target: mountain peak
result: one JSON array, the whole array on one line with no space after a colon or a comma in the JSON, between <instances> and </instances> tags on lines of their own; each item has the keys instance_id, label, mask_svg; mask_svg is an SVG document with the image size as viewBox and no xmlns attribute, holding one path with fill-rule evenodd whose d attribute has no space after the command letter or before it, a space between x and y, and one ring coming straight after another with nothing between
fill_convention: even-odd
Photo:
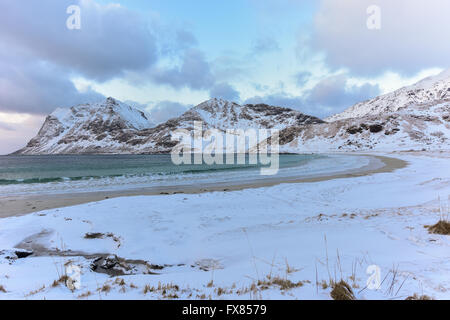
<instances>
[{"instance_id":1,"label":"mountain peak","mask_svg":"<svg viewBox=\"0 0 450 320\"><path fill-rule=\"evenodd\" d=\"M430 87L439 83L450 83L450 68L449 68L436 75L427 77L428 78L423 79L416 83L409 87L418 87L425 88Z\"/></svg>"},{"instance_id":2,"label":"mountain peak","mask_svg":"<svg viewBox=\"0 0 450 320\"><path fill-rule=\"evenodd\" d=\"M105 101L105 104L112 105L117 105L118 103L118 101L112 97L107 97Z\"/></svg>"},{"instance_id":3,"label":"mountain peak","mask_svg":"<svg viewBox=\"0 0 450 320\"><path fill-rule=\"evenodd\" d=\"M444 70L437 76L444 78L444 77L448 79L449 77L450 79L450 68L448 68Z\"/></svg>"},{"instance_id":4,"label":"mountain peak","mask_svg":"<svg viewBox=\"0 0 450 320\"><path fill-rule=\"evenodd\" d=\"M221 107L228 104L234 104L236 103L232 102L219 98L212 98L210 99L205 101L196 106L200 108L201 108L205 106L212 107Z\"/></svg>"}]
</instances>

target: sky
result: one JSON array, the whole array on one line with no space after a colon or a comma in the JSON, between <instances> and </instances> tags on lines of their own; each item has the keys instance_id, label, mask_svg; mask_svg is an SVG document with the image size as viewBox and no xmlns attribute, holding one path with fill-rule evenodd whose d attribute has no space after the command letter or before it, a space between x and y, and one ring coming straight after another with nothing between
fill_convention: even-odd
<instances>
[{"instance_id":1,"label":"sky","mask_svg":"<svg viewBox=\"0 0 450 320\"><path fill-rule=\"evenodd\" d=\"M173 0L39 0L1 0L0 5L0 155L12 152L24 146L38 131L46 116L58 107L68 107L83 103L100 101L110 96L149 112L155 122L163 122L212 97L222 98L240 103L264 103L291 108L323 118L342 111L356 103L394 90L440 72L449 67L450 45L446 34L450 28L450 1L446 0L262 0L197 0L193 1ZM79 7L79 17L67 10L72 4Z\"/></svg>"}]
</instances>

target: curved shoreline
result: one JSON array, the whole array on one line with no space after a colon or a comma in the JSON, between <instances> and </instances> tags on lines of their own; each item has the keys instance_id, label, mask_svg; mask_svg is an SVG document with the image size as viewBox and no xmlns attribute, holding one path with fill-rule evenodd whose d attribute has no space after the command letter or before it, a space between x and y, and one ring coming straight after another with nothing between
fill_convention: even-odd
<instances>
[{"instance_id":1,"label":"curved shoreline","mask_svg":"<svg viewBox=\"0 0 450 320\"><path fill-rule=\"evenodd\" d=\"M342 173L331 174L327 174L311 177L273 178L268 178L259 180L232 182L218 182L208 183L201 186L191 185L184 185L166 186L123 190L83 192L68 194L48 194L0 197L0 218L12 217L50 209L54 209L82 204L99 201L112 198L126 197L133 196L173 194L193 194L222 191L236 191L246 189L268 187L285 183L306 183L317 182L336 179L350 178L389 172L406 167L408 163L401 159L383 156L366 154L351 154L355 156L367 156L380 160L384 165L375 169L373 164L369 164L360 168L348 170Z\"/></svg>"}]
</instances>

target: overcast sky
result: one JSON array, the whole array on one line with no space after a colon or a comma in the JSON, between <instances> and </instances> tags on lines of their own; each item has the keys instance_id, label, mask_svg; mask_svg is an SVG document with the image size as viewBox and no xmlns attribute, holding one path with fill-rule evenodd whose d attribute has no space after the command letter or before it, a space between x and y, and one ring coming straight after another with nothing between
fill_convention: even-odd
<instances>
[{"instance_id":1,"label":"overcast sky","mask_svg":"<svg viewBox=\"0 0 450 320\"><path fill-rule=\"evenodd\" d=\"M98 101L111 96L149 111L156 122L164 121L211 97L218 97L242 103L262 102L296 109L308 114L323 117L340 112L355 103L396 89L447 68L450 49L447 33L450 28L450 1L446 0L316 0L198 0L192 1L176 0L78 0L1 0L0 5L0 154L11 152L21 147L36 134L45 117L57 107L66 107L85 102ZM80 29L68 29L66 23L70 15L66 11L70 5L80 6ZM366 9L375 4L380 10L380 19L372 20L374 12ZM380 25L379 29L368 29L368 18L371 26Z\"/></svg>"}]
</instances>

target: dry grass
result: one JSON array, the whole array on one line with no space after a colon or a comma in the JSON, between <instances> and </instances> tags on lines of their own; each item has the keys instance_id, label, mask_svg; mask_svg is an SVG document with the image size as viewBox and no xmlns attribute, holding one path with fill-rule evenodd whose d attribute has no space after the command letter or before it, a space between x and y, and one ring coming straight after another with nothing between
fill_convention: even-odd
<instances>
[{"instance_id":1,"label":"dry grass","mask_svg":"<svg viewBox=\"0 0 450 320\"><path fill-rule=\"evenodd\" d=\"M434 234L446 235L450 235L450 221L446 220L440 220L439 222L434 225L430 226L426 225L425 228L427 228L429 232L429 233Z\"/></svg>"},{"instance_id":2,"label":"dry grass","mask_svg":"<svg viewBox=\"0 0 450 320\"><path fill-rule=\"evenodd\" d=\"M264 290L274 286L278 286L281 290L289 290L295 288L301 287L305 284L301 281L297 282L293 282L290 280L286 278L276 277L271 277L267 276L265 280L259 280L257 281L257 285L260 289Z\"/></svg>"},{"instance_id":3,"label":"dry grass","mask_svg":"<svg viewBox=\"0 0 450 320\"><path fill-rule=\"evenodd\" d=\"M155 293L160 294L165 298L175 298L176 295L175 292L178 292L180 289L178 285L175 285L171 283L167 284L162 284L159 282L157 287L152 286L147 284L144 288L143 292L144 294L151 293Z\"/></svg>"},{"instance_id":4,"label":"dry grass","mask_svg":"<svg viewBox=\"0 0 450 320\"><path fill-rule=\"evenodd\" d=\"M136 289L139 287L137 286L132 283L131 282L129 286L131 287L129 288Z\"/></svg>"},{"instance_id":5,"label":"dry grass","mask_svg":"<svg viewBox=\"0 0 450 320\"><path fill-rule=\"evenodd\" d=\"M98 289L102 292L108 293L109 291L110 293L111 287L111 286L107 284L105 284L100 288Z\"/></svg>"},{"instance_id":6,"label":"dry grass","mask_svg":"<svg viewBox=\"0 0 450 320\"><path fill-rule=\"evenodd\" d=\"M299 271L300 271L300 269L292 268L294 267L290 266L287 259L285 259L286 269L286 274L290 274L295 273Z\"/></svg>"},{"instance_id":7,"label":"dry grass","mask_svg":"<svg viewBox=\"0 0 450 320\"><path fill-rule=\"evenodd\" d=\"M343 280L339 281L341 282L336 283L332 283L332 290L330 294L333 299L336 300L356 300L353 291L351 287L348 283Z\"/></svg>"},{"instance_id":8,"label":"dry grass","mask_svg":"<svg viewBox=\"0 0 450 320\"><path fill-rule=\"evenodd\" d=\"M311 283L308 281L302 281L294 282L288 279L277 276L273 277L268 275L262 280L258 280L253 282L250 286L239 289L234 292L238 295L243 295L248 293L252 294L256 297L262 291L272 289L278 289L282 292L301 287L306 283ZM219 287L216 291L217 294L232 294L234 290L227 290ZM235 287L235 285L232 286Z\"/></svg>"},{"instance_id":9,"label":"dry grass","mask_svg":"<svg viewBox=\"0 0 450 320\"><path fill-rule=\"evenodd\" d=\"M26 295L24 296L26 297L34 295L45 290L45 289L46 288L44 284L42 287L36 290L32 291L31 291Z\"/></svg>"},{"instance_id":10,"label":"dry grass","mask_svg":"<svg viewBox=\"0 0 450 320\"><path fill-rule=\"evenodd\" d=\"M433 300L432 298L426 295L422 295L420 296L416 294L412 295L414 296L410 296L405 299L406 300Z\"/></svg>"},{"instance_id":11,"label":"dry grass","mask_svg":"<svg viewBox=\"0 0 450 320\"><path fill-rule=\"evenodd\" d=\"M436 224L429 226L428 224L424 227L428 229L429 233L435 234L446 235L450 235L450 222L449 217L450 211L450 207L448 204L446 209L441 205L441 201L439 196L438 198L439 204L439 210L438 208L439 216L439 220Z\"/></svg>"},{"instance_id":12,"label":"dry grass","mask_svg":"<svg viewBox=\"0 0 450 320\"><path fill-rule=\"evenodd\" d=\"M218 297L219 296L220 296L224 294L227 294L227 291L224 289L219 287L219 289L218 287L215 291Z\"/></svg>"},{"instance_id":13,"label":"dry grass","mask_svg":"<svg viewBox=\"0 0 450 320\"><path fill-rule=\"evenodd\" d=\"M143 294L145 295L150 292L154 292L154 288L153 287L149 285L145 285L144 289L143 290Z\"/></svg>"},{"instance_id":14,"label":"dry grass","mask_svg":"<svg viewBox=\"0 0 450 320\"><path fill-rule=\"evenodd\" d=\"M78 296L79 299L86 298L92 295L92 292L90 291L88 291L84 293L79 295Z\"/></svg>"},{"instance_id":15,"label":"dry grass","mask_svg":"<svg viewBox=\"0 0 450 320\"><path fill-rule=\"evenodd\" d=\"M67 280L70 278L68 276L64 274L65 275L63 275L57 280L56 280L52 283L52 287L54 288L60 286L58 285L63 284L65 285Z\"/></svg>"}]
</instances>

